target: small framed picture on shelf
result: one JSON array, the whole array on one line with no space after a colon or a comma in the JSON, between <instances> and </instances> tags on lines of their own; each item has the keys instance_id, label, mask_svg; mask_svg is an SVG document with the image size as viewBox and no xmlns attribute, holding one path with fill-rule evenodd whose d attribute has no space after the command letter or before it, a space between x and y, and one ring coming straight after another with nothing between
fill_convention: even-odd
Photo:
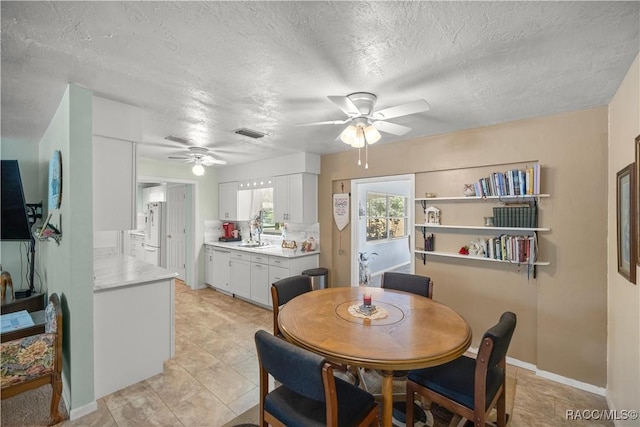
<instances>
[{"instance_id":1,"label":"small framed picture on shelf","mask_svg":"<svg viewBox=\"0 0 640 427\"><path fill-rule=\"evenodd\" d=\"M640 135L638 135L635 140L635 189L634 194L636 198L635 219L635 246L636 264L640 266L640 200L638 200L640 193Z\"/></svg>"},{"instance_id":2,"label":"small framed picture on shelf","mask_svg":"<svg viewBox=\"0 0 640 427\"><path fill-rule=\"evenodd\" d=\"M632 283L636 283L636 274L635 261L638 259L635 253L636 245L635 217L636 213L635 180L635 163L632 163L617 173L617 191L616 196L617 218L617 254L618 272L624 277Z\"/></svg>"}]
</instances>

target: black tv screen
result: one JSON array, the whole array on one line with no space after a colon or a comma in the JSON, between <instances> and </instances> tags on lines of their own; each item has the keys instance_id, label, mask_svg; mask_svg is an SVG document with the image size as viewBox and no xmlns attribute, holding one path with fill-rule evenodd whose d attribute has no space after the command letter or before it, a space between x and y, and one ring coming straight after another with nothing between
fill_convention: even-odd
<instances>
[{"instance_id":1,"label":"black tv screen","mask_svg":"<svg viewBox=\"0 0 640 427\"><path fill-rule=\"evenodd\" d=\"M1 217L0 240L10 240L23 241L31 239L31 235L26 204L17 160L1 160L0 171L1 169Z\"/></svg>"}]
</instances>

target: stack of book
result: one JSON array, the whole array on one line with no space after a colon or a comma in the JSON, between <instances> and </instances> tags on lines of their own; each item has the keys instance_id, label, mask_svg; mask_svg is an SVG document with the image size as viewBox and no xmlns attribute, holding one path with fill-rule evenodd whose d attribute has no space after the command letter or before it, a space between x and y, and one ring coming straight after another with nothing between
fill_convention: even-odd
<instances>
[{"instance_id":1,"label":"stack of book","mask_svg":"<svg viewBox=\"0 0 640 427\"><path fill-rule=\"evenodd\" d=\"M540 194L540 165L537 163L523 170L518 169L514 169L503 172L493 172L474 183L475 194L477 197L492 196L517 196L536 195Z\"/></svg>"},{"instance_id":2,"label":"stack of book","mask_svg":"<svg viewBox=\"0 0 640 427\"><path fill-rule=\"evenodd\" d=\"M537 206L533 205L534 206L519 206L497 207L493 208L494 223L496 227L512 227L533 228L537 228Z\"/></svg>"},{"instance_id":3,"label":"stack of book","mask_svg":"<svg viewBox=\"0 0 640 427\"><path fill-rule=\"evenodd\" d=\"M493 259L521 263L533 264L537 257L537 249L535 236L524 236L502 235L485 239L485 257Z\"/></svg>"}]
</instances>

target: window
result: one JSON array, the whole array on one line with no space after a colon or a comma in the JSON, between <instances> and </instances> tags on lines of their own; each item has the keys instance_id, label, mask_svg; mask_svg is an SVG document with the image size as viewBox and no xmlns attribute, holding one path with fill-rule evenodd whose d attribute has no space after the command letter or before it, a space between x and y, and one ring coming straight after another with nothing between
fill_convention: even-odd
<instances>
[{"instance_id":1,"label":"window","mask_svg":"<svg viewBox=\"0 0 640 427\"><path fill-rule=\"evenodd\" d=\"M407 234L407 225L408 221L406 207L407 201L407 197L403 196L386 194L371 192L367 192L366 223L366 241L376 241L401 237Z\"/></svg>"}]
</instances>

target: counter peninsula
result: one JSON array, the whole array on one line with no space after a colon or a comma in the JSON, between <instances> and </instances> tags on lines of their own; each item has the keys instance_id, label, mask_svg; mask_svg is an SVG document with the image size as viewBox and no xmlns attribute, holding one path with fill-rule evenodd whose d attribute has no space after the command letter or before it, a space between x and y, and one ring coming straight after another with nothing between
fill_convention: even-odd
<instances>
[{"instance_id":1,"label":"counter peninsula","mask_svg":"<svg viewBox=\"0 0 640 427\"><path fill-rule=\"evenodd\" d=\"M164 362L174 356L174 281L177 273L146 263L128 255L116 254L94 256L94 394L97 399L162 372Z\"/></svg>"}]
</instances>

